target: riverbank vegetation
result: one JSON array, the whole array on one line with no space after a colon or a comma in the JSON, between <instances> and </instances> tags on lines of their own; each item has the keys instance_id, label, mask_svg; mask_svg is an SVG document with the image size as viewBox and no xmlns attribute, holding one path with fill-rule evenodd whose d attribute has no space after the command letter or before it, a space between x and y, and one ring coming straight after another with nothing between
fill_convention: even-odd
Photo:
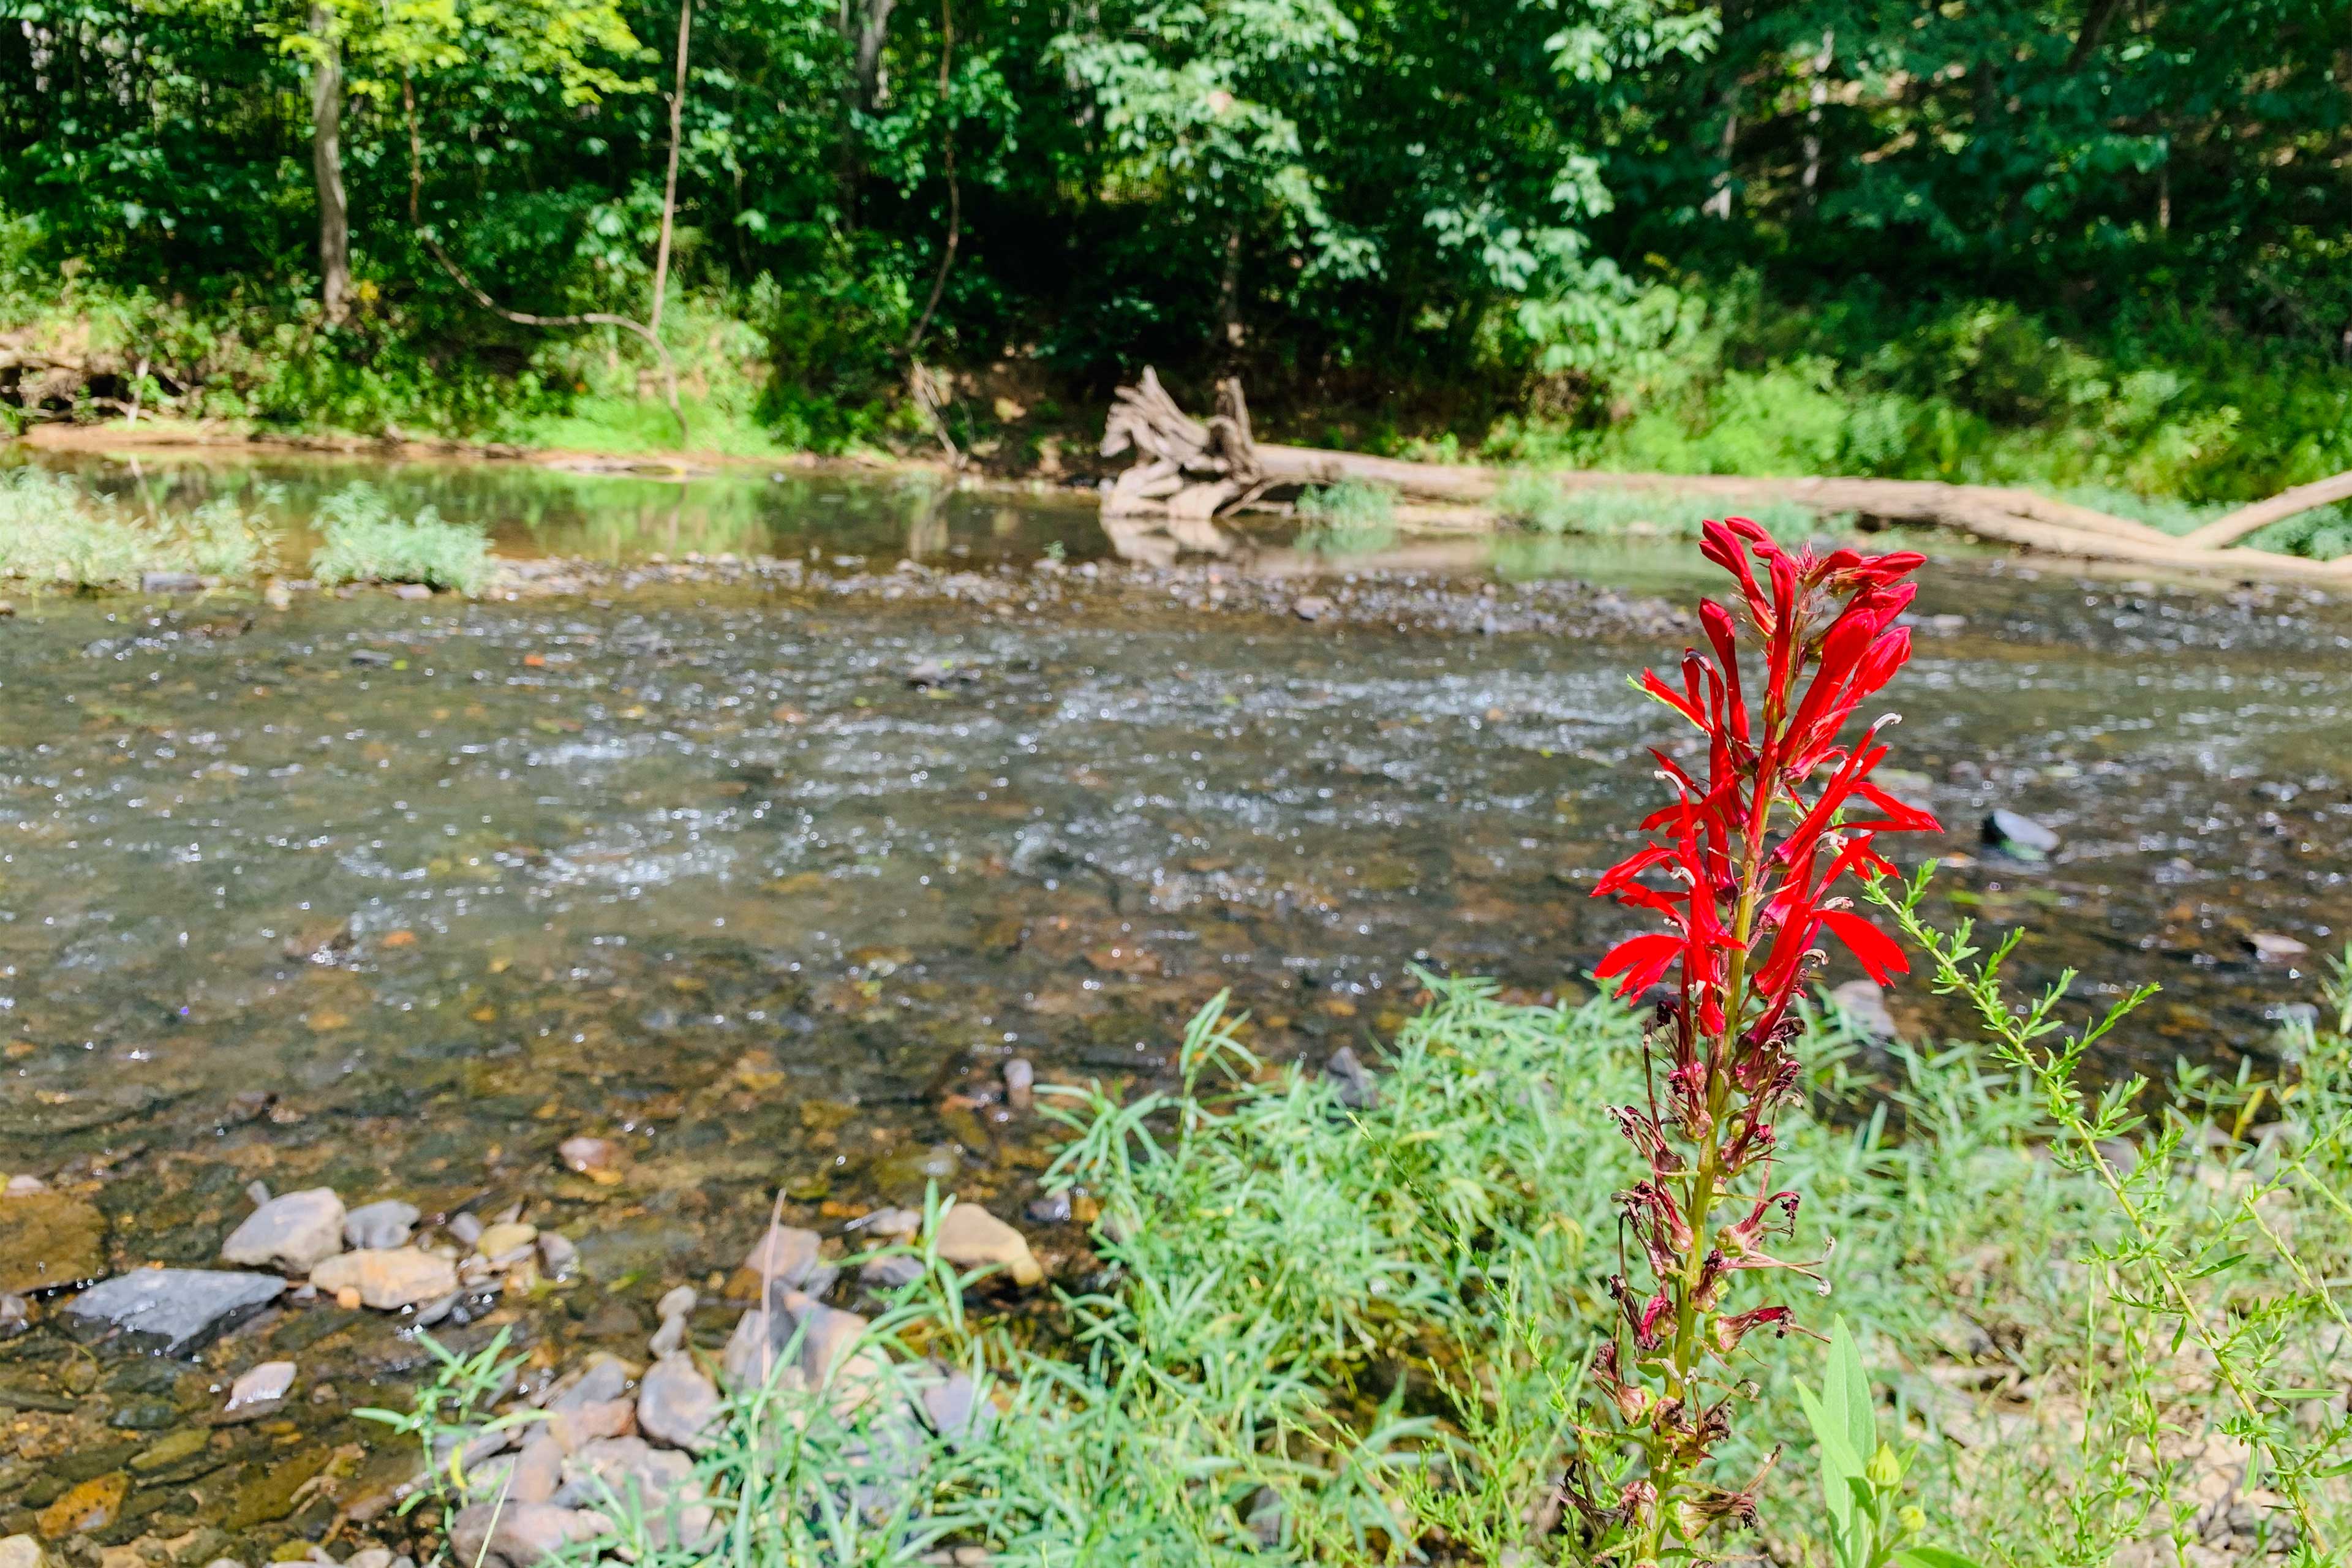
<instances>
[{"instance_id":1,"label":"riverbank vegetation","mask_svg":"<svg viewBox=\"0 0 2352 1568\"><path fill-rule=\"evenodd\" d=\"M1208 1011L1183 1043L1181 1090L1124 1104L1085 1087L1055 1092L1072 1136L1048 1183L1095 1211L1101 1274L1045 1310L1004 1314L918 1242L928 1270L881 1306L860 1344L873 1385L847 1399L839 1384L740 1389L693 1465L727 1562L908 1563L941 1546L982 1546L993 1562L1585 1562L1558 1487L1588 1393L1578 1370L1619 1310L1600 1287L1619 1264L1613 1196L1641 1173L1606 1106L1642 1101L1640 1019L1613 1000L1552 1008L1504 1004L1485 984L1430 979L1428 1005L1390 1039L1370 1079L1261 1063L1245 1048L1245 1021ZM2326 1012L2289 1022L2277 1080L2181 1068L2161 1094L2137 1081L2105 1089L2028 1068L2003 1047L1886 1044L1832 1004L1807 1015L1803 1111L1784 1121L1780 1179L1807 1194L1799 1247L1826 1256L1830 1297L1799 1308L1811 1328L1841 1317L1860 1337L1880 1431L1908 1465L1902 1504L1925 1514L1924 1539L1999 1565L2302 1561L2293 1492L2331 1547L2352 1524L2347 1440L2339 1278L2351 1255L2352 999L2341 967ZM1757 1525L1735 1545L1784 1562L1829 1562L1816 1439L1796 1390L1822 1385L1826 1353L1811 1336L1755 1334L1739 1358L1762 1392L1724 1463L1744 1478L1778 1452L1756 1489ZM892 1376L937 1379L925 1361L975 1375L986 1409L943 1430L895 1418ZM614 1512L634 1562L678 1564L709 1555L670 1536L667 1500L650 1492ZM2251 1415L2219 1369L2254 1370ZM2081 1111L2100 1126L2102 1168L2078 1139ZM488 1466L474 1502L494 1501L499 1475ZM488 1406L437 1419L479 1425Z\"/></svg>"},{"instance_id":2,"label":"riverbank vegetation","mask_svg":"<svg viewBox=\"0 0 2352 1568\"><path fill-rule=\"evenodd\" d=\"M1222 370L1244 375L1269 435L1382 450L1683 471L1841 473L2022 483L2184 518L2352 467L2343 0L2263 0L2217 34L2202 7L1988 0L1916 17L1826 0L1795 7L1631 5L1573 22L1548 5L1509 10L1465 53L1444 7L1129 1L1070 16L989 0L694 12L607 0L540 0L491 11L409 16L328 4L308 17L252 5L171 12L103 4L69 26L21 4L0 36L0 390L13 418L164 413L287 428L405 432L640 450L677 445L666 395L674 370L691 446L745 453L881 442L1048 472L1089 437L1108 388L1150 362L1191 391ZM2342 513L2306 515L2260 544L2327 553L2347 542Z\"/></svg>"}]
</instances>

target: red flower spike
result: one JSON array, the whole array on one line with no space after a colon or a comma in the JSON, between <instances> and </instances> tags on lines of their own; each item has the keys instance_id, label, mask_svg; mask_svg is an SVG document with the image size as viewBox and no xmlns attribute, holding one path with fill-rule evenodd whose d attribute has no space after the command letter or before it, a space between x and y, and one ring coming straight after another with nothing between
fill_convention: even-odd
<instances>
[{"instance_id":1,"label":"red flower spike","mask_svg":"<svg viewBox=\"0 0 2352 1568\"><path fill-rule=\"evenodd\" d=\"M1645 670L1639 685L1706 737L1703 773L1654 752L1674 798L1641 824L1648 842L1601 876L1593 891L1654 919L1655 926L1618 942L1594 972L1625 997L1671 986L1643 1044L1652 1058L1653 1103L1616 1113L1651 1174L1619 1195L1622 1223L1648 1285L1612 1279L1633 1354L1630 1363L1613 1341L1594 1360L1594 1382L1622 1420L1638 1410L1660 1413L1633 1442L1653 1473L1674 1477L1663 1491L1627 1488L1614 1511L1633 1562L1705 1556L1696 1533L1739 1513L1738 1495L1712 1489L1697 1475L1713 1444L1728 1432L1727 1403L1708 1406L1698 1424L1669 1414L1700 1409L1707 1357L1728 1358L1750 1331L1792 1327L1790 1309L1769 1303L1732 1313L1723 1303L1738 1284L1783 1268L1814 1279L1813 1265L1782 1260L1765 1249L1766 1235L1792 1233L1797 1194L1750 1184L1773 1161L1775 1110L1797 1096L1795 1001L1834 939L1880 984L1909 968L1901 948L1841 896L1843 881L1893 871L1875 844L1882 835L1940 830L1932 813L1896 798L1871 778L1888 754L1882 719L1851 740L1843 737L1859 709L1891 681L1911 657L1910 632L1895 623L1914 601L1917 552L1788 552L1755 521L1733 517L1704 525L1700 552L1735 580L1737 598L1698 605L1706 651L1686 649L1675 679ZM1752 1206L1710 1246L1711 1210L1735 1201ZM1597 1474L1584 1476L1579 1496L1603 1497ZM1743 634L1753 664L1740 668Z\"/></svg>"}]
</instances>

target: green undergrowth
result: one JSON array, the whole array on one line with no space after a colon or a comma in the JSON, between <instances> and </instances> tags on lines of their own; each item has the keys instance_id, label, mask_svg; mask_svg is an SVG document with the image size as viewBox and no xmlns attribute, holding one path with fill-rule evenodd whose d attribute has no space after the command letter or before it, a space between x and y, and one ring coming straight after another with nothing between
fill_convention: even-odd
<instances>
[{"instance_id":1,"label":"green undergrowth","mask_svg":"<svg viewBox=\"0 0 2352 1568\"><path fill-rule=\"evenodd\" d=\"M1392 547L1398 537L1395 492L1384 485L1349 479L1327 487L1309 488L1299 498L1295 508L1303 525L1295 542L1299 549L1320 556L1347 557L1371 553Z\"/></svg>"},{"instance_id":2,"label":"green undergrowth","mask_svg":"<svg viewBox=\"0 0 2352 1568\"><path fill-rule=\"evenodd\" d=\"M1181 1088L1124 1102L1088 1086L1051 1091L1070 1136L1045 1184L1095 1205L1099 1271L1038 1318L995 1318L969 1306L953 1274L919 1245L926 1273L890 1299L864 1339L866 1383L741 1391L695 1468L714 1510L709 1541L680 1542L630 1500L615 1500L621 1553L642 1566L907 1563L956 1546L1014 1565L1587 1562L1554 1494L1619 1244L1612 1194L1638 1173L1606 1108L1640 1096L1636 1021L1622 1005L1509 1005L1486 983L1430 979L1428 1005L1378 1049L1377 1104L1352 1110L1332 1077L1258 1060L1217 1004L1194 1019L1181 1049ZM2131 1173L2121 1191L2074 1156L2042 1074L2016 1074L1980 1047L1876 1047L1832 1005L1810 1021L1811 1114L1788 1118L1773 1183L1806 1194L1791 1258L1822 1258L1829 1300L1791 1280L1805 1329L1827 1333L1833 1311L1857 1332L1883 1430L1910 1457L1903 1487L1932 1537L1991 1565L2258 1560L2294 1537L2270 1457L2293 1452L2305 1516L2337 1542L2352 1524L2345 1469L2347 1332L2330 1283L2352 1268L2352 1016L2340 988L2325 1017L2288 1026L2286 1078L2268 1084L2182 1068L2166 1095L2123 1106L2102 1147ZM1798 1384L1822 1385L1822 1349L1810 1334L1749 1337L1739 1353L1759 1398L1737 1410L1726 1484L1759 1472L1759 1524L1737 1551L1788 1563L1830 1560ZM2149 1223L2233 1366L2258 1368L2252 1415L2234 1405L2133 1238ZM917 1425L903 1398L951 1367L977 1376L987 1402L980 1426Z\"/></svg>"}]
</instances>

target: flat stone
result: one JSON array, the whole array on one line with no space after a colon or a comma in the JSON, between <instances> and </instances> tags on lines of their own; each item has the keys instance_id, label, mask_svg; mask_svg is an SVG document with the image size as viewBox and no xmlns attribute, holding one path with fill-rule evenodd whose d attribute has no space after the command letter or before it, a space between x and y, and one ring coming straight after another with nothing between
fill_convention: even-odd
<instances>
[{"instance_id":1,"label":"flat stone","mask_svg":"<svg viewBox=\"0 0 2352 1568\"><path fill-rule=\"evenodd\" d=\"M237 1377L233 1384L226 1409L231 1411L282 1400L290 1389L298 1373L297 1364L289 1361L274 1361L258 1364Z\"/></svg>"},{"instance_id":2,"label":"flat stone","mask_svg":"<svg viewBox=\"0 0 2352 1568\"><path fill-rule=\"evenodd\" d=\"M65 1306L65 1317L85 1337L123 1336L141 1348L176 1357L206 1343L222 1330L246 1319L277 1299L287 1288L284 1279L259 1273L172 1268L148 1268L125 1273L86 1290Z\"/></svg>"},{"instance_id":3,"label":"flat stone","mask_svg":"<svg viewBox=\"0 0 2352 1568\"><path fill-rule=\"evenodd\" d=\"M343 1233L347 1245L354 1250L387 1250L404 1247L412 1238L420 1213L414 1205L388 1198L351 1210L344 1217Z\"/></svg>"},{"instance_id":4,"label":"flat stone","mask_svg":"<svg viewBox=\"0 0 2352 1568\"><path fill-rule=\"evenodd\" d=\"M2246 942L2258 960L2266 963L2288 963L2308 956L2310 950L2308 945L2297 939L2279 933L2256 931L2246 937Z\"/></svg>"},{"instance_id":5,"label":"flat stone","mask_svg":"<svg viewBox=\"0 0 2352 1568\"><path fill-rule=\"evenodd\" d=\"M636 1422L639 1430L653 1440L697 1453L710 1441L705 1432L718 1418L721 1402L716 1384L698 1368L689 1356L674 1353L662 1357L645 1373L637 1392Z\"/></svg>"},{"instance_id":6,"label":"flat stone","mask_svg":"<svg viewBox=\"0 0 2352 1568\"><path fill-rule=\"evenodd\" d=\"M30 1293L69 1286L105 1274L105 1219L94 1206L79 1199L37 1188L31 1192L0 1198L0 1293Z\"/></svg>"},{"instance_id":7,"label":"flat stone","mask_svg":"<svg viewBox=\"0 0 2352 1568\"><path fill-rule=\"evenodd\" d=\"M996 1408L981 1395L976 1381L961 1370L933 1368L935 1375L921 1384L920 1402L926 1424L954 1451L961 1451L965 1446L984 1436L995 1415Z\"/></svg>"},{"instance_id":8,"label":"flat stone","mask_svg":"<svg viewBox=\"0 0 2352 1568\"><path fill-rule=\"evenodd\" d=\"M820 1249L823 1238L814 1231L778 1225L772 1227L743 1260L741 1270L757 1278L768 1279L795 1289L804 1289L807 1282L822 1267Z\"/></svg>"},{"instance_id":9,"label":"flat stone","mask_svg":"<svg viewBox=\"0 0 2352 1568\"><path fill-rule=\"evenodd\" d=\"M148 571L141 573L140 592L147 594L184 594L200 592L204 584L196 574L179 571Z\"/></svg>"},{"instance_id":10,"label":"flat stone","mask_svg":"<svg viewBox=\"0 0 2352 1568\"><path fill-rule=\"evenodd\" d=\"M319 1263L342 1250L345 1210L341 1200L331 1189L321 1187L278 1195L259 1205L224 1242L220 1255L226 1261L253 1268L278 1267L295 1276L309 1273Z\"/></svg>"},{"instance_id":11,"label":"flat stone","mask_svg":"<svg viewBox=\"0 0 2352 1568\"><path fill-rule=\"evenodd\" d=\"M362 1305L390 1311L427 1301L456 1292L459 1284L454 1264L414 1247L352 1251L326 1259L312 1271L311 1282L324 1292L356 1291Z\"/></svg>"},{"instance_id":12,"label":"flat stone","mask_svg":"<svg viewBox=\"0 0 2352 1568\"><path fill-rule=\"evenodd\" d=\"M609 1533L610 1524L604 1515L591 1510L564 1508L550 1503L517 1503L510 1500L503 1504L483 1503L460 1510L450 1521L449 1539L455 1561L485 1568L531 1568L566 1548Z\"/></svg>"},{"instance_id":13,"label":"flat stone","mask_svg":"<svg viewBox=\"0 0 2352 1568\"><path fill-rule=\"evenodd\" d=\"M542 1269L549 1278L559 1280L566 1279L578 1270L578 1252L573 1244L562 1235L551 1232L541 1232L537 1244Z\"/></svg>"},{"instance_id":14,"label":"flat stone","mask_svg":"<svg viewBox=\"0 0 2352 1568\"><path fill-rule=\"evenodd\" d=\"M82 1482L64 1493L38 1513L37 1526L44 1537L52 1540L104 1530L114 1521L129 1491L131 1479L123 1472L116 1471Z\"/></svg>"},{"instance_id":15,"label":"flat stone","mask_svg":"<svg viewBox=\"0 0 2352 1568\"><path fill-rule=\"evenodd\" d=\"M619 1514L623 1506L634 1504L642 1513L650 1541L661 1546L697 1546L709 1539L714 1516L693 1473L693 1462L684 1454L655 1449L641 1437L628 1436L593 1442L566 1458L556 1502Z\"/></svg>"},{"instance_id":16,"label":"flat stone","mask_svg":"<svg viewBox=\"0 0 2352 1568\"><path fill-rule=\"evenodd\" d=\"M37 1540L31 1536L19 1534L0 1539L0 1568L48 1568L48 1558Z\"/></svg>"},{"instance_id":17,"label":"flat stone","mask_svg":"<svg viewBox=\"0 0 2352 1568\"><path fill-rule=\"evenodd\" d=\"M561 1444L545 1431L535 1431L525 1440L514 1462L509 1488L509 1500L518 1502L545 1502L551 1500L561 1485L564 1451Z\"/></svg>"},{"instance_id":18,"label":"flat stone","mask_svg":"<svg viewBox=\"0 0 2352 1568\"><path fill-rule=\"evenodd\" d=\"M487 1226L476 1242L477 1250L486 1258L495 1262L523 1254L531 1247L539 1234L536 1226L518 1222L505 1222Z\"/></svg>"},{"instance_id":19,"label":"flat stone","mask_svg":"<svg viewBox=\"0 0 2352 1568\"><path fill-rule=\"evenodd\" d=\"M1041 1282L1045 1275L1024 1238L1013 1228L976 1205L958 1203L941 1218L935 1241L940 1257L963 1269L994 1267L1008 1274L1016 1285L1029 1288Z\"/></svg>"}]
</instances>

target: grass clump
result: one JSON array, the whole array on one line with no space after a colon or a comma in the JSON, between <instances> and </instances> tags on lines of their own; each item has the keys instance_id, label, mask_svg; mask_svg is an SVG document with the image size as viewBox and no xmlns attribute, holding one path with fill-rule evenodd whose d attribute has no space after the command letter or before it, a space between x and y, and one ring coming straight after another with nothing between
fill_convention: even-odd
<instances>
[{"instance_id":1,"label":"grass clump","mask_svg":"<svg viewBox=\"0 0 2352 1568\"><path fill-rule=\"evenodd\" d=\"M1344 479L1330 487L1309 487L1297 501L1297 512L1306 524L1296 538L1297 549L1327 557L1366 554L1389 548L1397 541L1396 493L1387 486L1354 479Z\"/></svg>"},{"instance_id":2,"label":"grass clump","mask_svg":"<svg viewBox=\"0 0 2352 1568\"><path fill-rule=\"evenodd\" d=\"M1242 1021L1208 1008L1186 1034L1176 1087L1127 1102L1091 1087L1054 1091L1070 1137L1046 1180L1097 1214L1084 1283L1016 1319L974 1312L957 1277L919 1244L920 1277L887 1297L858 1342L869 1359L857 1388L801 1375L799 1336L780 1353L787 1371L734 1393L694 1471L711 1534L684 1542L652 1506L614 1509L619 1538L572 1549L574 1560L613 1551L640 1564L908 1564L948 1545L982 1546L999 1562L1171 1563L1590 1563L1556 1487L1578 1431L1578 1372L1612 1310L1605 1281L1619 1267L1612 1194L1637 1174L1606 1108L1640 1098L1638 1018L1621 1005L1514 1006L1479 982L1430 980L1425 1007L1390 1041L1369 1107L1331 1076L1254 1057ZM1809 1022L1811 1117L1788 1117L1775 1180L1808 1194L1797 1244L1827 1266L1885 1434L1912 1457L1903 1486L1933 1538L2000 1568L2203 1560L2197 1549L2326 1562L2352 1523L2352 1425L2343 1394L2352 1358L2337 1283L2352 1269L2352 1005L2340 984L2326 1016L2290 1026L2288 1077L2270 1084L2183 1068L2158 1106L2126 1084L2085 1101L2060 1088L2080 1055L2050 1054L2032 1007L1991 1047L1869 1047L1834 1009ZM1814 1447L1795 1390L1824 1382L1815 1342L1752 1335L1741 1354L1763 1397L1727 1465L1748 1475L1777 1450L1748 1543L1776 1562L1827 1562L1833 1526L1808 1477ZM957 1428L912 1418L908 1398L956 1372L974 1379L977 1422ZM1961 985L1976 963L1947 944L1937 973ZM1810 1330L1831 1328L1826 1303L1803 1311Z\"/></svg>"},{"instance_id":3,"label":"grass clump","mask_svg":"<svg viewBox=\"0 0 2352 1568\"><path fill-rule=\"evenodd\" d=\"M321 541L310 563L312 578L326 585L355 582L411 583L472 595L487 584L492 574L488 533L478 526L446 521L429 505L409 519L396 516L381 492L365 482L356 482L325 498L316 514Z\"/></svg>"}]
</instances>

